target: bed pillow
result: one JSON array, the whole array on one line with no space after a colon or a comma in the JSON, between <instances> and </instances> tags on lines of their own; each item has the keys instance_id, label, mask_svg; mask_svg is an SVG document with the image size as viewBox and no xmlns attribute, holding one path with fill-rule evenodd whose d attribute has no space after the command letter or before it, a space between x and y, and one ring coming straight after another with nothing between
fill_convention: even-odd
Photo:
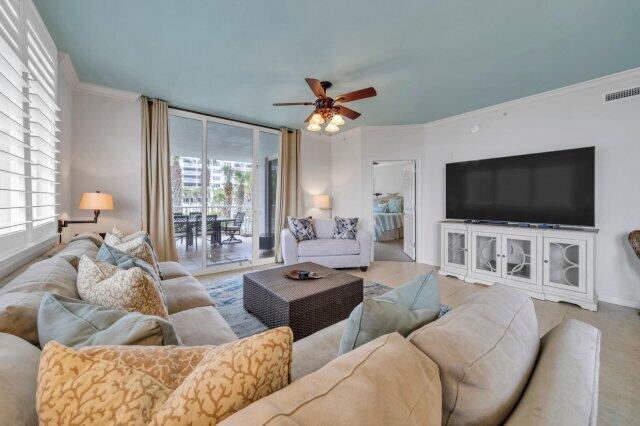
<instances>
[{"instance_id":1,"label":"bed pillow","mask_svg":"<svg viewBox=\"0 0 640 426\"><path fill-rule=\"evenodd\" d=\"M36 410L41 424L209 424L215 424L252 403L289 385L293 335L289 327L281 327L239 340L218 346L183 347L175 346L108 346L86 347L77 350L66 347L54 341L47 344L43 350L38 371L37 402Z\"/></svg>"},{"instance_id":2,"label":"bed pillow","mask_svg":"<svg viewBox=\"0 0 640 426\"><path fill-rule=\"evenodd\" d=\"M157 346L181 344L171 323L158 317L129 312L91 304L83 301L56 295L44 293L38 314L38 330L40 346L44 347L49 341L54 340L68 347L76 347L106 345L152 345Z\"/></svg>"},{"instance_id":3,"label":"bed pillow","mask_svg":"<svg viewBox=\"0 0 640 426\"><path fill-rule=\"evenodd\" d=\"M357 230L358 218L348 218L336 217L335 220L336 226L335 224L334 239L348 239L355 240L357 236Z\"/></svg>"},{"instance_id":4,"label":"bed pillow","mask_svg":"<svg viewBox=\"0 0 640 426\"><path fill-rule=\"evenodd\" d=\"M312 218L310 215L309 217L303 218L288 217L289 228L295 237L297 241L313 240L317 239L313 226L312 222Z\"/></svg>"},{"instance_id":5,"label":"bed pillow","mask_svg":"<svg viewBox=\"0 0 640 426\"><path fill-rule=\"evenodd\" d=\"M441 305L437 278L435 274L431 272L392 290L380 296L365 300L352 311L348 319L340 344L338 355L344 354L383 335L394 332L398 332L405 337L413 331L438 318L441 311Z\"/></svg>"},{"instance_id":6,"label":"bed pillow","mask_svg":"<svg viewBox=\"0 0 640 426\"><path fill-rule=\"evenodd\" d=\"M390 213L402 213L403 211L403 198L398 197L394 197L389 199L387 207L387 212Z\"/></svg>"},{"instance_id":7,"label":"bed pillow","mask_svg":"<svg viewBox=\"0 0 640 426\"><path fill-rule=\"evenodd\" d=\"M387 211L388 204L386 203L380 203L373 206L374 213L386 213Z\"/></svg>"},{"instance_id":8,"label":"bed pillow","mask_svg":"<svg viewBox=\"0 0 640 426\"><path fill-rule=\"evenodd\" d=\"M138 267L134 267L127 270L122 270L112 265L91 259L84 255L79 262L77 288L81 299L93 304L149 315L157 315L168 320L168 311L158 285L148 274Z\"/></svg>"}]
</instances>

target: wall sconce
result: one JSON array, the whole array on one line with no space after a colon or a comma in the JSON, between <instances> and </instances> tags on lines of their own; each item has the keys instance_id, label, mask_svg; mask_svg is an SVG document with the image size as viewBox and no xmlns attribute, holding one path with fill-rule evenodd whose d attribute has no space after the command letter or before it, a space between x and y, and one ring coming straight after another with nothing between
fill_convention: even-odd
<instances>
[{"instance_id":1,"label":"wall sconce","mask_svg":"<svg viewBox=\"0 0 640 426\"><path fill-rule=\"evenodd\" d=\"M66 215L63 214L58 221L58 233L62 233L62 228L66 227L70 224L85 223L97 223L98 218L101 210L113 210L113 198L111 194L97 192L91 193L83 193L79 204L78 208L84 210L94 210L94 216L93 220L62 220Z\"/></svg>"}]
</instances>

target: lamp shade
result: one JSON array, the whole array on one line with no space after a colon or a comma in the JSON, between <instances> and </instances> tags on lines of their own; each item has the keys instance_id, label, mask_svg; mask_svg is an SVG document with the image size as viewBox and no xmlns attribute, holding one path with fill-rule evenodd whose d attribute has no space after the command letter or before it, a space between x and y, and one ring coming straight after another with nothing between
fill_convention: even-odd
<instances>
[{"instance_id":1,"label":"lamp shade","mask_svg":"<svg viewBox=\"0 0 640 426\"><path fill-rule=\"evenodd\" d=\"M320 194L322 195L313 195L312 202L312 204L314 208L323 209L330 209L330 198L328 195L324 195Z\"/></svg>"},{"instance_id":2,"label":"lamp shade","mask_svg":"<svg viewBox=\"0 0 640 426\"><path fill-rule=\"evenodd\" d=\"M89 210L113 210L113 198L111 194L96 192L92 193L83 193L79 205L78 209Z\"/></svg>"}]
</instances>

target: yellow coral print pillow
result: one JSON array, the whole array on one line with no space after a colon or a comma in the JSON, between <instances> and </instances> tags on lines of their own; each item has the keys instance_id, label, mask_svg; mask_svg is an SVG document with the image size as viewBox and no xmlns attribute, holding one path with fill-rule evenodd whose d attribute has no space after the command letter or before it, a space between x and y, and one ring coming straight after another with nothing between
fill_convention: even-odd
<instances>
[{"instance_id":1,"label":"yellow coral print pillow","mask_svg":"<svg viewBox=\"0 0 640 426\"><path fill-rule=\"evenodd\" d=\"M88 347L77 350L68 348L56 342L50 342L43 348L38 374L37 409L41 425L80 424L85 425L96 424L100 425L121 424L133 425L156 424L214 424L255 401L289 385L293 335L289 327L282 327L219 346L188 347L108 346Z\"/></svg>"}]
</instances>

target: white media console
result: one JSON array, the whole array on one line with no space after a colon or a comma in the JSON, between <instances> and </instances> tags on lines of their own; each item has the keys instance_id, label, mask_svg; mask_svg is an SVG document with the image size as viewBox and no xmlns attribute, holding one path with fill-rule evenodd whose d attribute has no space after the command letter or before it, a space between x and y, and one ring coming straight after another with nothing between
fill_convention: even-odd
<instances>
[{"instance_id":1,"label":"white media console","mask_svg":"<svg viewBox=\"0 0 640 426\"><path fill-rule=\"evenodd\" d=\"M453 276L471 283L479 283L489 285L499 283L517 288L538 299L556 301L565 301L593 311L597 310L598 299L594 279L595 265L594 258L596 229L559 229L520 227L513 225L475 224L449 220L441 222L441 275Z\"/></svg>"}]
</instances>

